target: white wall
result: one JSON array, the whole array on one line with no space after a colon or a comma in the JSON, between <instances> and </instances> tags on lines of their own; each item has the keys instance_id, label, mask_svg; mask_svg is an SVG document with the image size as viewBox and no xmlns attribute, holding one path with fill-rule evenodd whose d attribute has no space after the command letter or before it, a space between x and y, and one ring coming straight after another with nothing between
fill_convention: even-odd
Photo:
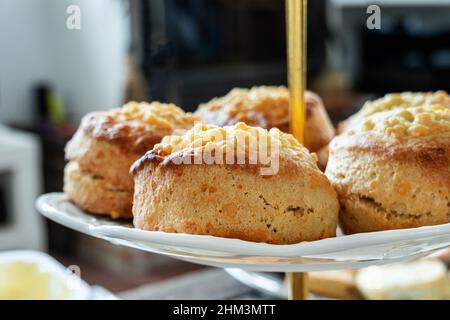
<instances>
[{"instance_id":1,"label":"white wall","mask_svg":"<svg viewBox=\"0 0 450 320\"><path fill-rule=\"evenodd\" d=\"M39 81L49 81L63 97L67 111L76 121L89 111L117 107L122 103L124 81L125 83L126 52L128 48L128 21L123 8L123 1L117 0L0 0L0 122L11 122L29 124L32 120L33 109L32 88ZM67 30L66 25L67 14L65 9L72 4L78 4L81 9L81 30Z\"/></svg>"},{"instance_id":2,"label":"white wall","mask_svg":"<svg viewBox=\"0 0 450 320\"><path fill-rule=\"evenodd\" d=\"M45 27L42 8L39 4L39 1L7 0L2 0L0 3L0 120L9 121L31 121L31 116L30 109L31 105L30 84L40 79L48 77L49 62L46 58L44 50L45 46L43 39Z\"/></svg>"}]
</instances>

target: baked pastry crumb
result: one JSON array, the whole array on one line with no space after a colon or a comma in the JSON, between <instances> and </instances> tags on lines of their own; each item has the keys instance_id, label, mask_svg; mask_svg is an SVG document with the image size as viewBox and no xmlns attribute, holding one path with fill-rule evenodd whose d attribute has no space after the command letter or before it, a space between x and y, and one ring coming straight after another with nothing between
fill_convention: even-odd
<instances>
[{"instance_id":1,"label":"baked pastry crumb","mask_svg":"<svg viewBox=\"0 0 450 320\"><path fill-rule=\"evenodd\" d=\"M259 153L258 147L263 141L267 143L269 151L271 146L276 144L277 148L276 152L297 160L302 159L306 159L310 160L310 165L315 167L317 160L316 154L312 154L305 148L290 134L282 133L279 129L275 128L268 130L258 127L251 127L241 121L233 126L229 126L221 127L214 125L200 123L196 125L184 135L178 136L165 136L160 143L154 146L153 153L160 155L165 155L177 152L186 149L205 151L216 151L225 153L229 149L244 151L249 158L249 152ZM254 150L250 150L250 141L253 141Z\"/></svg>"},{"instance_id":2,"label":"baked pastry crumb","mask_svg":"<svg viewBox=\"0 0 450 320\"><path fill-rule=\"evenodd\" d=\"M295 139L291 135L283 133L276 128L269 130L249 126L243 123L238 123L232 126L222 127L213 125L199 124L182 136L167 137L133 165L132 170L135 182L133 213L135 228L147 230L208 235L277 244L284 244L315 240L335 236L339 208L336 194L325 176L317 167L315 157ZM269 147L278 144L277 159L279 163L278 170L269 175L265 175L260 172L261 162L250 163L252 149L243 146L239 141L261 141L267 138ZM236 158L230 158L231 162L223 161L208 161L209 157L202 157L200 162L191 161L187 162L173 160L193 157L197 154L216 154L229 149L235 150L235 155L239 153L239 148L245 157L245 162L235 162Z\"/></svg>"},{"instance_id":3,"label":"baked pastry crumb","mask_svg":"<svg viewBox=\"0 0 450 320\"><path fill-rule=\"evenodd\" d=\"M66 147L66 158L70 161L65 170L64 190L72 201L86 211L98 214L108 215L114 218L129 218L133 216L131 212L134 186L133 180L129 173L129 169L133 162L149 150L166 135L172 134L178 130L185 130L190 128L201 118L185 112L174 104L165 104L157 102L147 103L130 102L121 108L105 111L90 113L84 117L76 133L68 143Z\"/></svg>"},{"instance_id":4,"label":"baked pastry crumb","mask_svg":"<svg viewBox=\"0 0 450 320\"><path fill-rule=\"evenodd\" d=\"M221 126L233 125L239 122L243 122L252 126L258 126L266 129L277 128L284 132L289 132L289 92L287 88L283 86L257 86L249 89L243 88L234 88L229 93L224 96L214 98L208 102L200 105L196 113L203 117L204 122ZM325 147L335 134L334 128L331 122L320 98L314 93L308 91L305 93L306 105L306 117L304 146L313 152L318 152ZM325 156L324 161L323 165L327 164Z\"/></svg>"},{"instance_id":5,"label":"baked pastry crumb","mask_svg":"<svg viewBox=\"0 0 450 320\"><path fill-rule=\"evenodd\" d=\"M341 225L345 231L351 233L415 227L446 223L450 221L450 98L443 90L435 93L414 93L392 94L372 102L367 102L360 112L350 118L345 124L345 130L330 142L330 155L326 173L339 195L341 206Z\"/></svg>"}]
</instances>

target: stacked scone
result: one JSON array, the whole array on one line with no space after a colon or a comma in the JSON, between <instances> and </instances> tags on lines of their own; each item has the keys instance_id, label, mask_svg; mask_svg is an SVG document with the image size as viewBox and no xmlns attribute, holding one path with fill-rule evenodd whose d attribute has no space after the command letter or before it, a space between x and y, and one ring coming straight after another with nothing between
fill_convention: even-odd
<instances>
[{"instance_id":1,"label":"stacked scone","mask_svg":"<svg viewBox=\"0 0 450 320\"><path fill-rule=\"evenodd\" d=\"M149 150L165 136L172 134L178 129L190 129L200 117L184 112L173 104L131 102L120 108L105 112L96 112L86 115L76 133L66 147L66 158L70 161L65 168L65 177L64 190L72 201L81 208L92 213L108 215L114 218L128 218L132 216L132 203L134 188L134 182L129 173L129 169L133 162Z\"/></svg>"},{"instance_id":2,"label":"stacked scone","mask_svg":"<svg viewBox=\"0 0 450 320\"><path fill-rule=\"evenodd\" d=\"M286 87L260 86L249 89L237 88L231 90L226 96L215 98L208 102L200 105L197 114L201 115L206 123L215 124L221 126L236 124L238 122L243 122L249 125L261 127L266 129L277 128L284 132L289 132L289 92ZM309 151L318 153L319 157L319 164L324 168L326 164L327 154L326 147L335 134L334 128L330 121L326 111L320 98L315 94L311 92L305 92L306 108L306 115L304 145Z\"/></svg>"},{"instance_id":3,"label":"stacked scone","mask_svg":"<svg viewBox=\"0 0 450 320\"><path fill-rule=\"evenodd\" d=\"M336 194L326 177L317 167L315 155L311 154L294 137L275 128L269 130L238 123L232 126L219 127L215 125L199 124L181 136L168 136L134 164L132 171L135 181L135 190L133 210L134 224L139 229L210 235L277 244L287 244L335 236L339 206Z\"/></svg>"},{"instance_id":4,"label":"stacked scone","mask_svg":"<svg viewBox=\"0 0 450 320\"><path fill-rule=\"evenodd\" d=\"M341 206L340 222L344 230L349 233L363 232L441 224L450 222L450 97L443 91L432 93L414 93L392 94L366 104L361 111L344 123L341 134L330 143L330 156L326 173L338 193Z\"/></svg>"}]
</instances>

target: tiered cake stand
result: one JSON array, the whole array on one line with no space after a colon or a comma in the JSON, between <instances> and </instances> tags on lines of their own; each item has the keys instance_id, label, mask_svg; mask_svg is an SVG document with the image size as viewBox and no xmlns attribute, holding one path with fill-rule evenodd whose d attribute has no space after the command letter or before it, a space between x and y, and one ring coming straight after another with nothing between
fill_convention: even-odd
<instances>
[{"instance_id":1,"label":"tiered cake stand","mask_svg":"<svg viewBox=\"0 0 450 320\"><path fill-rule=\"evenodd\" d=\"M338 232L338 237L289 245L274 245L208 236L145 231L134 229L130 223L104 219L84 213L68 201L67 197L62 192L42 195L37 201L37 209L49 219L80 232L109 241L113 243L165 255L195 263L222 268L238 268L249 271L287 272L290 298L295 299L303 299L307 297L306 272L323 270L352 269L373 265L391 263L418 257L442 248L450 246L450 224L408 229L377 232L345 236ZM289 73L288 78L290 93L290 124L292 133L301 143L303 140L305 117L305 107L304 94L306 87L306 30L307 0L286 0L286 8L288 39L288 59Z\"/></svg>"},{"instance_id":2,"label":"tiered cake stand","mask_svg":"<svg viewBox=\"0 0 450 320\"><path fill-rule=\"evenodd\" d=\"M47 218L74 230L117 244L164 255L194 263L222 268L239 268L247 271L303 273L303 272L359 268L363 267L397 262L420 257L440 249L450 246L450 224L407 229L386 231L349 235L343 235L338 231L337 238L332 238L289 245L275 245L209 236L146 231L136 229L128 222L110 220L83 212L70 202L64 193L50 193L39 197L36 204L38 210ZM300 289L304 290L304 286L299 282ZM301 281L301 278L293 281Z\"/></svg>"}]
</instances>

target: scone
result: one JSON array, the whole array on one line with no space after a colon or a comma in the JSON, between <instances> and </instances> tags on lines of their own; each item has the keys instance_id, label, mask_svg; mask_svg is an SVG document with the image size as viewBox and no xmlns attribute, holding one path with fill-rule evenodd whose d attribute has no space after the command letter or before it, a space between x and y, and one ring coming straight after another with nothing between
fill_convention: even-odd
<instances>
[{"instance_id":1,"label":"scone","mask_svg":"<svg viewBox=\"0 0 450 320\"><path fill-rule=\"evenodd\" d=\"M396 109L405 109L413 107L419 107L435 105L440 105L450 109L450 97L446 92L441 90L442 91L430 92L408 92L387 94L383 97L376 100L366 102L361 109L361 110L338 125L338 129L339 133L344 131L348 128L351 128L354 124L358 125L364 118L379 112Z\"/></svg>"},{"instance_id":2,"label":"scone","mask_svg":"<svg viewBox=\"0 0 450 320\"><path fill-rule=\"evenodd\" d=\"M134 185L133 180L129 173L130 165L149 150L165 136L172 134L178 129L186 130L192 127L200 118L191 114L185 113L179 108L172 104L131 102L120 108L105 112L96 112L86 115L77 131L66 147L66 158L70 161L65 168L64 190L71 200L82 209L92 213L108 215L114 218L132 218L132 204Z\"/></svg>"},{"instance_id":3,"label":"scone","mask_svg":"<svg viewBox=\"0 0 450 320\"><path fill-rule=\"evenodd\" d=\"M200 105L196 113L202 116L205 122L221 126L232 125L238 122L244 122L249 125L254 126L258 126L267 129L275 127L284 132L289 132L289 92L286 87L261 86L249 89L235 88L223 97L215 98L208 102ZM315 94L311 92L306 92L306 110L305 139L304 144L306 148L313 152L317 152L327 145L334 135L334 128L330 121L321 99Z\"/></svg>"},{"instance_id":4,"label":"scone","mask_svg":"<svg viewBox=\"0 0 450 320\"><path fill-rule=\"evenodd\" d=\"M448 95L442 91L433 94L419 93L393 94L368 104L348 122L344 132L333 139L330 145L330 155L326 174L338 193L341 205L340 223L346 233L352 233L404 228L441 224L450 222L450 109L448 105ZM439 98L434 103L432 97ZM368 112L368 105L372 110Z\"/></svg>"},{"instance_id":5,"label":"scone","mask_svg":"<svg viewBox=\"0 0 450 320\"><path fill-rule=\"evenodd\" d=\"M335 236L339 207L336 193L325 176L317 167L315 155L308 152L292 135L283 133L275 127L269 131L258 127L250 127L243 123L239 123L233 126L219 127L215 125L199 124L182 136L172 136L166 137L150 151L132 166L135 184L134 202L133 206L134 226L140 229L158 231L207 235L276 244L287 244L321 239ZM259 153L265 145L270 146L269 159L255 154L255 145Z\"/></svg>"}]
</instances>

